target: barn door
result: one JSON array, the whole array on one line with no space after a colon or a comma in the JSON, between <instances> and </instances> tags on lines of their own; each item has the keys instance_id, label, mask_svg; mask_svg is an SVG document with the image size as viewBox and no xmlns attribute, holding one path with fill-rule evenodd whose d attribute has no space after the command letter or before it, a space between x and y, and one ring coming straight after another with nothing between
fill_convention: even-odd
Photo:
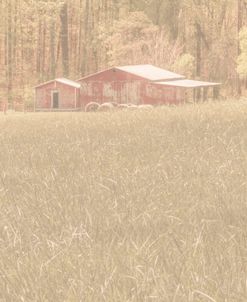
<instances>
[{"instance_id":1,"label":"barn door","mask_svg":"<svg viewBox=\"0 0 247 302\"><path fill-rule=\"evenodd\" d=\"M52 108L54 109L59 108L59 92L57 91L53 91L52 94Z\"/></svg>"}]
</instances>

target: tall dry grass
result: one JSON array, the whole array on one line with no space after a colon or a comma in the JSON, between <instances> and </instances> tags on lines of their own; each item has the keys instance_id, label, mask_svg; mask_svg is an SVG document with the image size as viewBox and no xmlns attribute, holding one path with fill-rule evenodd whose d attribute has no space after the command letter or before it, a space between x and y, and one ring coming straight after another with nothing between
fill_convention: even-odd
<instances>
[{"instance_id":1,"label":"tall dry grass","mask_svg":"<svg viewBox=\"0 0 247 302\"><path fill-rule=\"evenodd\" d=\"M220 302L247 301L247 105L242 101L216 104L192 105L149 111L102 113L71 113L0 116L0 301L119 301L206 302L215 301Z\"/></svg>"}]
</instances>

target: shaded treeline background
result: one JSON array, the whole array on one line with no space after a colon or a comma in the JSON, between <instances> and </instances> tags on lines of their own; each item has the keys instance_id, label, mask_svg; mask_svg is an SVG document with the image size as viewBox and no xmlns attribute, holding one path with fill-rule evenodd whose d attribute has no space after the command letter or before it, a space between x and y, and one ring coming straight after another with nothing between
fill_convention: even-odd
<instances>
[{"instance_id":1,"label":"shaded treeline background","mask_svg":"<svg viewBox=\"0 0 247 302\"><path fill-rule=\"evenodd\" d=\"M247 17L247 0L241 0L94 0L49 0L45 1L35 0L0 0L0 100L17 101L22 101L31 97L31 87L39 82L48 80L58 76L63 76L76 79L82 76L114 65L148 63L183 73L190 77L224 82L227 88L225 93L231 95L244 93L246 85L247 34L245 28Z\"/></svg>"}]
</instances>

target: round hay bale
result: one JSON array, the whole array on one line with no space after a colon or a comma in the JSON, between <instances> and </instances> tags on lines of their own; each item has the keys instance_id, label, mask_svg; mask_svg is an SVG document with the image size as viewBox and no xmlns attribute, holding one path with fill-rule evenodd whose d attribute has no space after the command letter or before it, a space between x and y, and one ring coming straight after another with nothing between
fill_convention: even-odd
<instances>
[{"instance_id":1,"label":"round hay bale","mask_svg":"<svg viewBox=\"0 0 247 302\"><path fill-rule=\"evenodd\" d=\"M100 104L96 102L91 102L87 104L85 108L85 112L96 112L100 106Z\"/></svg>"},{"instance_id":2,"label":"round hay bale","mask_svg":"<svg viewBox=\"0 0 247 302\"><path fill-rule=\"evenodd\" d=\"M151 105L148 104L144 105L140 105L139 104L138 109L143 110L152 110L154 107Z\"/></svg>"},{"instance_id":3,"label":"round hay bale","mask_svg":"<svg viewBox=\"0 0 247 302\"><path fill-rule=\"evenodd\" d=\"M128 104L119 104L117 108L121 110L124 110L128 108L129 107Z\"/></svg>"},{"instance_id":4,"label":"round hay bale","mask_svg":"<svg viewBox=\"0 0 247 302\"><path fill-rule=\"evenodd\" d=\"M97 111L101 112L105 112L112 111L114 108L113 104L109 103L104 103L100 105Z\"/></svg>"},{"instance_id":5,"label":"round hay bale","mask_svg":"<svg viewBox=\"0 0 247 302\"><path fill-rule=\"evenodd\" d=\"M137 110L138 108L138 106L133 104L129 105L127 109L130 110Z\"/></svg>"},{"instance_id":6,"label":"round hay bale","mask_svg":"<svg viewBox=\"0 0 247 302\"><path fill-rule=\"evenodd\" d=\"M114 107L118 107L118 103L116 102L110 102Z\"/></svg>"}]
</instances>

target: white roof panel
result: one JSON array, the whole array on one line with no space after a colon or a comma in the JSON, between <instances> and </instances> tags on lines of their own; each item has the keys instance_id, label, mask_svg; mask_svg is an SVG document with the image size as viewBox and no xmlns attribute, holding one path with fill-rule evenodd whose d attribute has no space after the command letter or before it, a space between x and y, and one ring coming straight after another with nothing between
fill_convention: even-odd
<instances>
[{"instance_id":1,"label":"white roof panel","mask_svg":"<svg viewBox=\"0 0 247 302\"><path fill-rule=\"evenodd\" d=\"M116 69L130 73L149 80L152 81L171 80L180 79L184 79L185 77L181 75L156 67L152 65L130 65L126 66L122 66L116 67Z\"/></svg>"},{"instance_id":2,"label":"white roof panel","mask_svg":"<svg viewBox=\"0 0 247 302\"><path fill-rule=\"evenodd\" d=\"M38 88L46 85L53 82L57 82L71 86L76 88L80 88L82 86L79 83L65 78L56 78L58 79L51 80L40 84L34 87L37 88Z\"/></svg>"},{"instance_id":3,"label":"white roof panel","mask_svg":"<svg viewBox=\"0 0 247 302\"><path fill-rule=\"evenodd\" d=\"M217 86L222 84L220 83L208 82L192 80L182 79L184 80L167 81L163 82L165 81L154 83L158 85L172 86L186 88L197 88L204 87Z\"/></svg>"},{"instance_id":4,"label":"white roof panel","mask_svg":"<svg viewBox=\"0 0 247 302\"><path fill-rule=\"evenodd\" d=\"M79 83L65 78L60 78L56 79L57 82L69 85L70 86L77 88L80 88L81 86Z\"/></svg>"}]
</instances>

